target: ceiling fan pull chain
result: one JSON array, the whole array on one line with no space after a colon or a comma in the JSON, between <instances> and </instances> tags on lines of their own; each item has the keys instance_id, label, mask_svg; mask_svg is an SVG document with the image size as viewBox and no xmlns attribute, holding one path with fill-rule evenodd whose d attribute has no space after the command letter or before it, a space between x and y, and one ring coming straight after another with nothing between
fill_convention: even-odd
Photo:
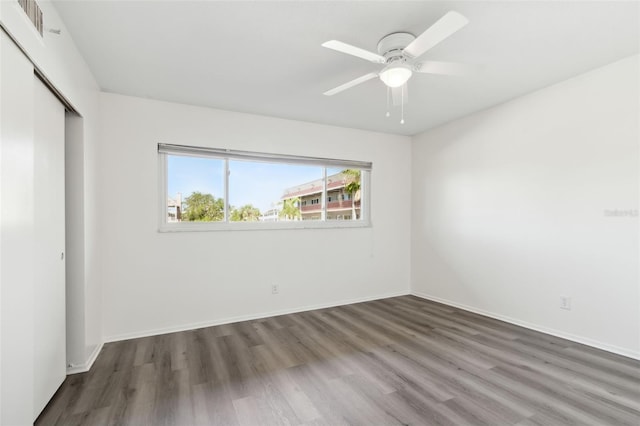
<instances>
[{"instance_id":1,"label":"ceiling fan pull chain","mask_svg":"<svg viewBox=\"0 0 640 426\"><path fill-rule=\"evenodd\" d=\"M401 88L401 119L400 124L404 124L404 90L406 86L406 82Z\"/></svg>"},{"instance_id":2,"label":"ceiling fan pull chain","mask_svg":"<svg viewBox=\"0 0 640 426\"><path fill-rule=\"evenodd\" d=\"M386 109L387 109L386 113L386 117L390 117L390 105L389 101L390 97L390 92L391 88L387 86L387 100Z\"/></svg>"}]
</instances>

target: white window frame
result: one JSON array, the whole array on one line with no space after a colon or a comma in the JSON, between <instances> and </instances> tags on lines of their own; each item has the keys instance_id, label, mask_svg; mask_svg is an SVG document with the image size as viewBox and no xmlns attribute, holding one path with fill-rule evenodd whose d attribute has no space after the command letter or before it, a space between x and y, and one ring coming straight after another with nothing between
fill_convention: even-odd
<instances>
[{"instance_id":1,"label":"white window frame","mask_svg":"<svg viewBox=\"0 0 640 426\"><path fill-rule=\"evenodd\" d=\"M159 205L159 232L189 232L212 231L290 229L358 228L371 227L371 193L370 188L372 168L372 162L344 160L288 155L189 146L158 143ZM323 168L323 190L320 199L323 220L260 222L229 222L229 161L239 159L260 162L276 163L298 165L314 165ZM168 188L168 155L181 155L224 160L224 208L225 220L218 222L167 222ZM341 167L361 170L361 191L360 212L361 220L326 220L326 211L327 205L324 201L327 196L326 180L327 176L326 169Z\"/></svg>"}]
</instances>

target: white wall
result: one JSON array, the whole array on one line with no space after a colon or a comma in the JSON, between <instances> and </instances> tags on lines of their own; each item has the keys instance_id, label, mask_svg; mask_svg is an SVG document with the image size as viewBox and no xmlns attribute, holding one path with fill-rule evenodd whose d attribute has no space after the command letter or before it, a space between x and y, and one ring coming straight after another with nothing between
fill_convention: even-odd
<instances>
[{"instance_id":1,"label":"white wall","mask_svg":"<svg viewBox=\"0 0 640 426\"><path fill-rule=\"evenodd\" d=\"M410 185L410 138L147 100L110 94L101 94L101 125L99 206L102 228L99 236L102 246L104 336L110 340L290 310L409 293ZM373 161L372 184L372 228L316 230L283 230L158 233L158 167L157 146L158 142L369 161ZM280 284L280 295L271 295L270 287L275 283Z\"/></svg>"},{"instance_id":2,"label":"white wall","mask_svg":"<svg viewBox=\"0 0 640 426\"><path fill-rule=\"evenodd\" d=\"M412 159L412 289L415 293L482 312L635 357L640 357L640 318L638 226L639 182L639 119L638 56L633 56L414 137ZM637 217L608 217L604 210L634 210ZM572 297L573 310L559 310L560 296Z\"/></svg>"}]
</instances>

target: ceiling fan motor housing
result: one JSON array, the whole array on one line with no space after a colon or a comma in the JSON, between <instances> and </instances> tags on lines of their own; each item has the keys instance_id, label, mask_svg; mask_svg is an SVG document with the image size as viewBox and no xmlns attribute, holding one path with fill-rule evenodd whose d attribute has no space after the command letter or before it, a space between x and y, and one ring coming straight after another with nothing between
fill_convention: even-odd
<instances>
[{"instance_id":1,"label":"ceiling fan motor housing","mask_svg":"<svg viewBox=\"0 0 640 426\"><path fill-rule=\"evenodd\" d=\"M386 58L388 63L401 59L406 59L403 53L403 49L409 45L415 38L415 36L409 33L403 32L388 34L380 40L377 46L378 53Z\"/></svg>"}]
</instances>

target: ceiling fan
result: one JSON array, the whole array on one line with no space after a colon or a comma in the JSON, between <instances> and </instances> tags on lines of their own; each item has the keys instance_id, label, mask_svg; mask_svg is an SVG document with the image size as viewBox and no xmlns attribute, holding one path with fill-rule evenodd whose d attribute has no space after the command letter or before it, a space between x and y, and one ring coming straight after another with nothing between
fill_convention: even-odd
<instances>
[{"instance_id":1,"label":"ceiling fan","mask_svg":"<svg viewBox=\"0 0 640 426\"><path fill-rule=\"evenodd\" d=\"M449 11L429 28L417 37L409 33L403 32L392 33L382 38L377 45L378 54L335 40L327 41L321 46L364 59L377 64L386 65L381 71L369 73L325 92L324 95L331 96L363 83L377 77L392 90L394 104L403 104L407 102L405 84L410 79L414 72L432 74L458 75L464 73L464 66L458 63L435 61L416 61L420 56L462 28L469 22L467 18L455 11Z\"/></svg>"}]
</instances>

